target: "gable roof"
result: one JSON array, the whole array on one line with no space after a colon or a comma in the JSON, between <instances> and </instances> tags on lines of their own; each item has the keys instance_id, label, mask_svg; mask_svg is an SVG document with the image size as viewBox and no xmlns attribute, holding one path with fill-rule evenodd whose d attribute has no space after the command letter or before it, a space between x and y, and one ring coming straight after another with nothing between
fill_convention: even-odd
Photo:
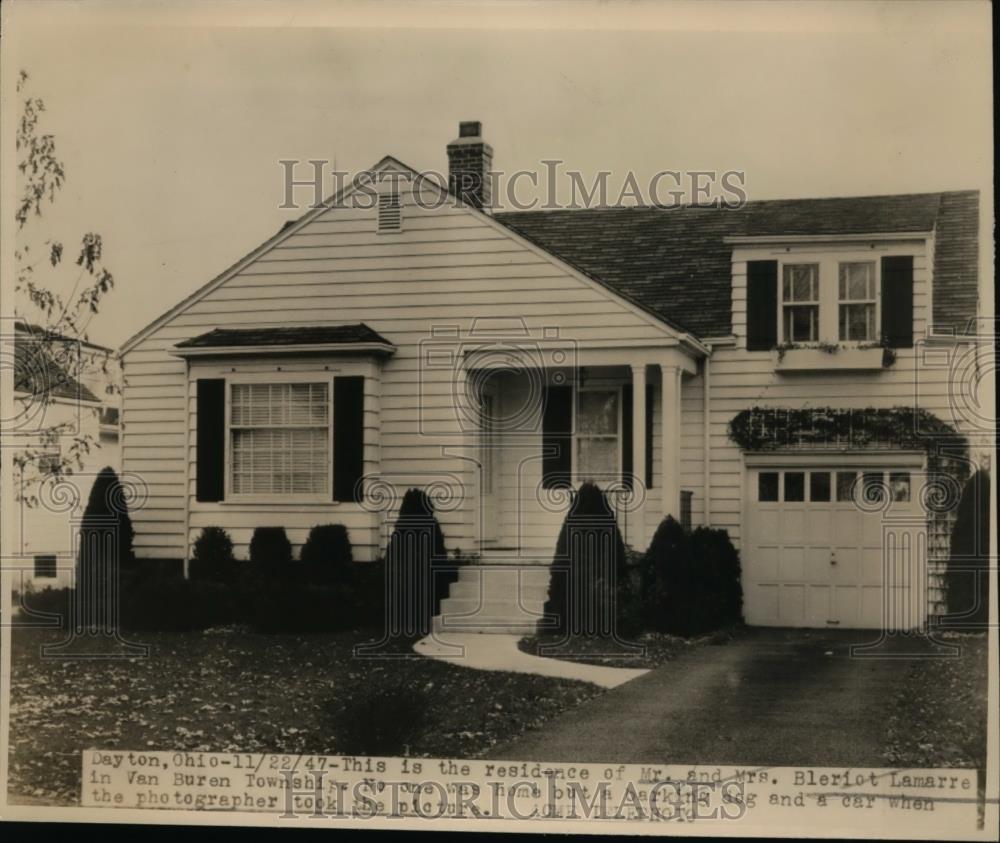
<instances>
[{"instance_id":1,"label":"gable roof","mask_svg":"<svg viewBox=\"0 0 1000 843\"><path fill-rule=\"evenodd\" d=\"M15 329L14 356L14 392L42 398L54 398L100 403L100 399L86 386L78 381L69 371L65 362L60 360L61 347L72 353L77 341L55 334L47 333L39 327L18 322Z\"/></svg>"},{"instance_id":2,"label":"gable roof","mask_svg":"<svg viewBox=\"0 0 1000 843\"><path fill-rule=\"evenodd\" d=\"M269 346L339 345L380 344L391 346L390 342L364 323L334 326L305 326L238 329L217 329L176 344L177 349L207 349Z\"/></svg>"},{"instance_id":3,"label":"gable roof","mask_svg":"<svg viewBox=\"0 0 1000 843\"><path fill-rule=\"evenodd\" d=\"M734 237L915 233L935 231L935 285L934 310L935 328L959 324L974 316L977 297L978 191L858 197L757 201L735 210L689 206L674 208L605 208L495 213L494 218L521 235L676 324L701 337L725 336L731 332L731 247L725 240Z\"/></svg>"},{"instance_id":4,"label":"gable roof","mask_svg":"<svg viewBox=\"0 0 1000 843\"><path fill-rule=\"evenodd\" d=\"M224 283L259 258L306 226L309 222L337 205L358 188L357 184L351 184L308 211L296 220L285 222L274 235L238 260L227 269L183 299L121 344L119 353L123 355L158 328ZM646 303L636 299L583 269L545 249L519 233L516 229L497 222L492 215L463 201L454 195L448 194L457 205L477 215L487 224L515 239L588 283L603 287L654 324L681 335L678 339L704 354L705 348L696 337L688 335L687 329L661 313L657 313ZM391 156L385 156L367 172L375 174L392 168L415 176L419 175L417 171ZM445 187L428 178L423 178L420 186L445 192ZM178 344L176 348L183 354L184 345Z\"/></svg>"}]
</instances>

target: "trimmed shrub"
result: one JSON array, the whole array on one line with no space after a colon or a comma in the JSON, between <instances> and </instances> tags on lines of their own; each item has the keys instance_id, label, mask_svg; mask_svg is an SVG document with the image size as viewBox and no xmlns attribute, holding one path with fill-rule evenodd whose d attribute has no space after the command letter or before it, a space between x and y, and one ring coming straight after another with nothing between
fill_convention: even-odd
<instances>
[{"instance_id":1,"label":"trimmed shrub","mask_svg":"<svg viewBox=\"0 0 1000 843\"><path fill-rule=\"evenodd\" d=\"M945 579L948 617L944 618L942 625L956 629L974 630L986 628L989 614L989 543L991 510L990 503L990 476L988 471L981 469L975 473L965 485L957 510L951 536L950 557Z\"/></svg>"},{"instance_id":2,"label":"trimmed shrub","mask_svg":"<svg viewBox=\"0 0 1000 843\"><path fill-rule=\"evenodd\" d=\"M112 622L113 607L105 604L104 596L115 593L122 574L133 569L135 561L133 546L134 531L128 511L126 494L116 473L111 467L105 467L98 475L91 489L81 523L79 552L77 558L76 587L84 589L94 598L87 601L84 607L84 617L75 620L87 630L94 631L107 629Z\"/></svg>"},{"instance_id":3,"label":"trimmed shrub","mask_svg":"<svg viewBox=\"0 0 1000 843\"><path fill-rule=\"evenodd\" d=\"M642 564L642 611L644 626L649 629L685 636L692 636L741 622L742 600L739 556L725 530L700 527L688 535L677 521L669 516L662 521L653 537Z\"/></svg>"},{"instance_id":4,"label":"trimmed shrub","mask_svg":"<svg viewBox=\"0 0 1000 843\"><path fill-rule=\"evenodd\" d=\"M134 631L193 631L234 623L240 620L241 610L240 601L230 585L215 582L190 580L180 577L157 577L153 576L137 582L123 595L121 615L122 629Z\"/></svg>"},{"instance_id":5,"label":"trimmed shrub","mask_svg":"<svg viewBox=\"0 0 1000 843\"><path fill-rule=\"evenodd\" d=\"M353 565L352 572L352 583L354 603L343 607L350 615L352 628L376 628L381 630L385 627L386 583L386 562L384 558L371 562L360 562Z\"/></svg>"},{"instance_id":6,"label":"trimmed shrub","mask_svg":"<svg viewBox=\"0 0 1000 843\"><path fill-rule=\"evenodd\" d=\"M254 591L247 602L249 609L248 621L253 631L268 634L288 633L295 634L335 632L350 628L354 617L352 606L354 599L352 589L347 584L327 585L303 582L289 584L279 583L270 588L259 588Z\"/></svg>"},{"instance_id":7,"label":"trimmed shrub","mask_svg":"<svg viewBox=\"0 0 1000 843\"><path fill-rule=\"evenodd\" d=\"M304 568L303 574L309 582L317 583L350 582L353 559L352 547L347 528L341 524L326 524L313 526L300 552L300 559Z\"/></svg>"},{"instance_id":8,"label":"trimmed shrub","mask_svg":"<svg viewBox=\"0 0 1000 843\"><path fill-rule=\"evenodd\" d=\"M451 583L458 575L448 563L443 534L434 512L433 505L426 493L418 489L410 489L404 496L395 527L387 548L386 561L389 588L387 593L389 633L407 636L429 634L432 616L438 613L441 599L447 595Z\"/></svg>"},{"instance_id":9,"label":"trimmed shrub","mask_svg":"<svg viewBox=\"0 0 1000 843\"><path fill-rule=\"evenodd\" d=\"M695 567L693 605L706 630L714 630L742 622L742 602L741 569L739 556L726 530L698 527L689 536L690 559Z\"/></svg>"},{"instance_id":10,"label":"trimmed shrub","mask_svg":"<svg viewBox=\"0 0 1000 843\"><path fill-rule=\"evenodd\" d=\"M566 635L610 636L617 633L617 600L626 584L626 557L624 543L613 512L603 492L593 483L585 483L574 495L558 538L552 574L544 612L556 620L554 630Z\"/></svg>"},{"instance_id":11,"label":"trimmed shrub","mask_svg":"<svg viewBox=\"0 0 1000 843\"><path fill-rule=\"evenodd\" d=\"M249 558L255 572L259 573L265 580L285 579L292 573L291 568L293 558L291 544L283 527L256 527L249 546Z\"/></svg>"},{"instance_id":12,"label":"trimmed shrub","mask_svg":"<svg viewBox=\"0 0 1000 843\"><path fill-rule=\"evenodd\" d=\"M224 529L217 527L205 527L195 542L189 567L189 575L191 579L221 583L231 583L235 576L236 561L234 556L232 539Z\"/></svg>"}]
</instances>

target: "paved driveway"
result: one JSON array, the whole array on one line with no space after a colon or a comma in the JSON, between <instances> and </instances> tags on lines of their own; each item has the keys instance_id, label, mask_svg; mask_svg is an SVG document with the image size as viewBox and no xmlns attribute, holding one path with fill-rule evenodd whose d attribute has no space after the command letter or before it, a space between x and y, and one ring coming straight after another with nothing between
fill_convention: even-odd
<instances>
[{"instance_id":1,"label":"paved driveway","mask_svg":"<svg viewBox=\"0 0 1000 843\"><path fill-rule=\"evenodd\" d=\"M702 646L668 664L589 701L514 742L493 750L491 758L577 762L715 764L783 766L884 766L883 748L888 709L904 675L919 663L913 658L858 659L850 657L849 645L872 640L873 632L756 629L724 644Z\"/></svg>"}]
</instances>

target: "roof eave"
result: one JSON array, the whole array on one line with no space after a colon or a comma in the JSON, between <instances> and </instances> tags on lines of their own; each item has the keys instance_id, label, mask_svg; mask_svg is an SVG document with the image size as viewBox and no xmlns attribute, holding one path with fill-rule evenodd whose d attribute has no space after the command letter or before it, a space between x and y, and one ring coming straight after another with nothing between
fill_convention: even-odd
<instances>
[{"instance_id":1,"label":"roof eave","mask_svg":"<svg viewBox=\"0 0 1000 843\"><path fill-rule=\"evenodd\" d=\"M757 245L795 243L832 243L894 240L913 240L922 241L933 235L933 230L919 231L878 232L839 234L818 234L808 235L800 234L792 235L779 233L759 235L731 235L723 237L723 242L730 245Z\"/></svg>"},{"instance_id":2,"label":"roof eave","mask_svg":"<svg viewBox=\"0 0 1000 843\"><path fill-rule=\"evenodd\" d=\"M227 346L173 347L169 353L182 358L207 357L258 356L280 355L329 354L393 355L397 349L392 343L367 342L363 343L323 343L301 344Z\"/></svg>"}]
</instances>

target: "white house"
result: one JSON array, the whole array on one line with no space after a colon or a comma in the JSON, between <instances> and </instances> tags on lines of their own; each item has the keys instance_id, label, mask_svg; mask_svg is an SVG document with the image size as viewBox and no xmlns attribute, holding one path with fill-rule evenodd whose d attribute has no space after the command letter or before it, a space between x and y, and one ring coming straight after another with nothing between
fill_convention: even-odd
<instances>
[{"instance_id":1,"label":"white house","mask_svg":"<svg viewBox=\"0 0 1000 843\"><path fill-rule=\"evenodd\" d=\"M16 450L13 478L15 495L11 545L16 567L14 589L66 586L73 582L79 524L95 477L107 465L120 472L119 423L120 399L120 370L113 350L87 341L65 336L20 320L15 323L15 417L6 428Z\"/></svg>"},{"instance_id":2,"label":"white house","mask_svg":"<svg viewBox=\"0 0 1000 843\"><path fill-rule=\"evenodd\" d=\"M439 189L390 156L377 163L379 201L361 208L344 193L293 222L124 344L123 468L148 484L148 502L133 514L139 556L183 560L202 527L224 526L243 555L255 526L284 526L295 545L318 523L346 524L359 559L382 553L404 490L421 486L433 497L449 549L482 555L461 577L487 581L494 622L535 612L568 499L566 488L591 478L610 492L627 543L642 550L663 516L727 529L742 553L746 620L759 625L868 627L922 625L941 600L935 575L946 550L947 515L928 510L922 489L944 460L938 449L977 431L953 400L954 363L972 346L977 307L978 193L971 192L751 202L739 210L705 207L493 212L488 194L492 149L471 122L448 148L453 189L465 200L440 202ZM455 611L475 610L475 597L462 585L453 589ZM802 408L827 411L817 423L775 412ZM517 576L535 577L531 601L518 600ZM849 409L881 408L865 422Z\"/></svg>"}]
</instances>

